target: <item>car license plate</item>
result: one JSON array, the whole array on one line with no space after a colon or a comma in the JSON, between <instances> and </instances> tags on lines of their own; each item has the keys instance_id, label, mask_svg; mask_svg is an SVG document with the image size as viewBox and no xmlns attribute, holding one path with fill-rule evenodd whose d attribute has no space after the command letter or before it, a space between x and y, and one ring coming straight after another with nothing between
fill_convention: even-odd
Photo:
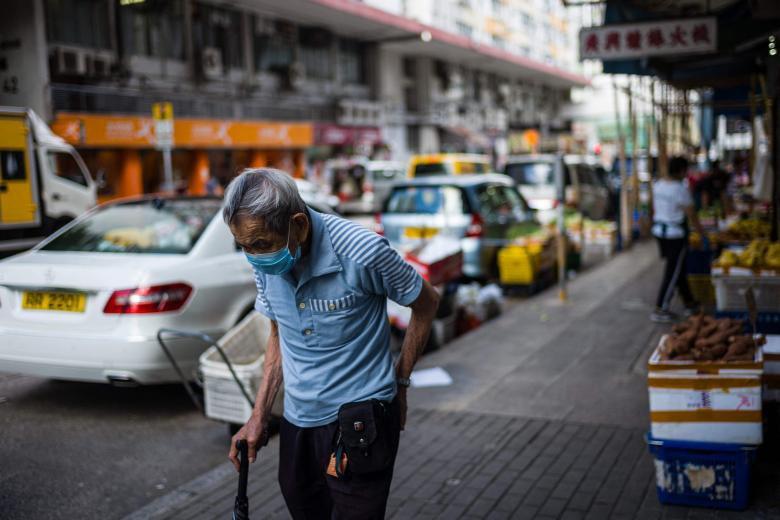
<instances>
[{"instance_id":1,"label":"car license plate","mask_svg":"<svg viewBox=\"0 0 780 520\"><path fill-rule=\"evenodd\" d=\"M22 295L22 308L28 310L43 310L73 312L84 312L86 305L86 294L75 292L61 292L25 291Z\"/></svg>"},{"instance_id":2,"label":"car license plate","mask_svg":"<svg viewBox=\"0 0 780 520\"><path fill-rule=\"evenodd\" d=\"M433 237L438 234L439 230L435 228L407 227L404 230L404 237L411 239L428 239Z\"/></svg>"}]
</instances>

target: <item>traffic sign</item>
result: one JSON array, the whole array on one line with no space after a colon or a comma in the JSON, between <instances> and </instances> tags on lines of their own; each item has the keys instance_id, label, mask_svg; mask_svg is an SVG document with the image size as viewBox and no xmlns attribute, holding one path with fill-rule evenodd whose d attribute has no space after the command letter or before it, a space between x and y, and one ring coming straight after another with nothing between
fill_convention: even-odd
<instances>
[{"instance_id":1,"label":"traffic sign","mask_svg":"<svg viewBox=\"0 0 780 520\"><path fill-rule=\"evenodd\" d=\"M174 127L173 116L173 107L171 102L161 102L152 104L152 114L155 125L156 148L160 149L171 148L173 145L173 131Z\"/></svg>"},{"instance_id":2,"label":"traffic sign","mask_svg":"<svg viewBox=\"0 0 780 520\"><path fill-rule=\"evenodd\" d=\"M160 102L152 104L152 112L154 120L173 120L173 106L171 102Z\"/></svg>"}]
</instances>

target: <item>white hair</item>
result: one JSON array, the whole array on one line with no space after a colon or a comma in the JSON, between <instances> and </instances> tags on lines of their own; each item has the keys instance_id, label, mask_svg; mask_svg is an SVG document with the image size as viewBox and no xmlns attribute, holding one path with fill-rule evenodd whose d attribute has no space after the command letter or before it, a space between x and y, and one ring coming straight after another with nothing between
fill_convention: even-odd
<instances>
[{"instance_id":1,"label":"white hair","mask_svg":"<svg viewBox=\"0 0 780 520\"><path fill-rule=\"evenodd\" d=\"M231 181L225 191L222 212L225 221L229 226L237 216L247 216L253 218L262 218L267 228L276 233L282 234L287 232L291 216L300 213L306 213L306 205L300 195L296 184L290 175L283 171L271 168L244 169L241 174Z\"/></svg>"}]
</instances>

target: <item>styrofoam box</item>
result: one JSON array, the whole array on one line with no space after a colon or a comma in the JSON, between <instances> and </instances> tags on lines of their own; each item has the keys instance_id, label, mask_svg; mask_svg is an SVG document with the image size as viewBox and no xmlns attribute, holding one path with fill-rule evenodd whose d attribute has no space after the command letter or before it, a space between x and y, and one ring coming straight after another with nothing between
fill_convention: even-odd
<instances>
[{"instance_id":1,"label":"styrofoam box","mask_svg":"<svg viewBox=\"0 0 780 520\"><path fill-rule=\"evenodd\" d=\"M760 348L752 362L733 362L660 361L660 349L666 339L665 335L648 362L648 385L652 437L659 439L704 442L733 443L756 445L762 443L762 387L763 359Z\"/></svg>"},{"instance_id":2,"label":"styrofoam box","mask_svg":"<svg viewBox=\"0 0 780 520\"><path fill-rule=\"evenodd\" d=\"M236 374L249 395L254 400L262 379L262 371L265 351L270 331L270 321L258 312L251 312L248 316L224 335L218 343L230 361ZM252 412L252 407L247 401L216 348L212 346L202 354L199 360L204 382L205 413L210 418L236 424L243 424L248 420ZM272 414L281 415L282 411L281 389L272 409Z\"/></svg>"},{"instance_id":3,"label":"styrofoam box","mask_svg":"<svg viewBox=\"0 0 780 520\"><path fill-rule=\"evenodd\" d=\"M780 312L780 276L754 276L752 272L745 274L738 268L732 268L727 275L720 274L717 270L713 270L713 284L715 288L717 311L738 311L747 309L745 293L749 287L753 289L757 310L761 312Z\"/></svg>"},{"instance_id":4,"label":"styrofoam box","mask_svg":"<svg viewBox=\"0 0 780 520\"><path fill-rule=\"evenodd\" d=\"M764 400L780 402L780 335L766 335L767 343L763 346L764 366Z\"/></svg>"}]
</instances>

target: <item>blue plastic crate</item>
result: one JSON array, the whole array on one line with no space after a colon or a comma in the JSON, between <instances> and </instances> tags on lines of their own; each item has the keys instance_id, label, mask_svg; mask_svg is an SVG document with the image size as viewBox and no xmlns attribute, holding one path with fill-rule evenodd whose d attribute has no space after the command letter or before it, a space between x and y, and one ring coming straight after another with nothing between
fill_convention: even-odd
<instances>
[{"instance_id":1,"label":"blue plastic crate","mask_svg":"<svg viewBox=\"0 0 780 520\"><path fill-rule=\"evenodd\" d=\"M756 327L758 333L765 334L780 334L780 313L763 312L759 312L757 316ZM749 321L748 311L718 311L714 314L716 318L726 318L739 319L745 321L745 332L752 332L752 327Z\"/></svg>"},{"instance_id":2,"label":"blue plastic crate","mask_svg":"<svg viewBox=\"0 0 780 520\"><path fill-rule=\"evenodd\" d=\"M711 250L702 250L692 249L687 251L686 260L686 269L688 274L711 274L711 265L715 257L715 252Z\"/></svg>"},{"instance_id":3,"label":"blue plastic crate","mask_svg":"<svg viewBox=\"0 0 780 520\"><path fill-rule=\"evenodd\" d=\"M755 446L731 444L660 440L654 438L648 433L646 438L651 453L655 459L656 479L658 499L663 504L742 510L747 507L749 498L751 465L755 457Z\"/></svg>"}]
</instances>

